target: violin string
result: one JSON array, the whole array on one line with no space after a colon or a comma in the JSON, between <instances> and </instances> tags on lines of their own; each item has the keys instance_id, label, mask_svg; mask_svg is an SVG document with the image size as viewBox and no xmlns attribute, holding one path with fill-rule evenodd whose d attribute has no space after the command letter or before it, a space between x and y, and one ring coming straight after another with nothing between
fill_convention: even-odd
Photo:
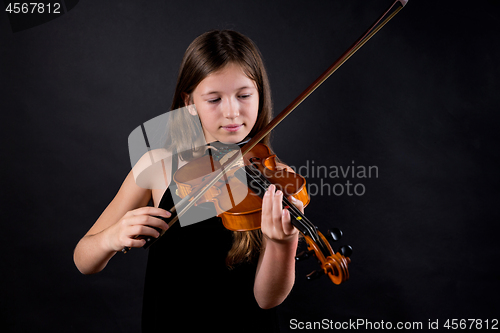
<instances>
[{"instance_id":1,"label":"violin string","mask_svg":"<svg viewBox=\"0 0 500 333\"><path fill-rule=\"evenodd\" d=\"M299 223L307 229L309 235L313 240L319 247L325 256L327 257L333 254L323 240L318 234L316 228L308 218L294 205L283 195L283 201L289 208L292 217ZM245 173L254 179L257 178L261 181L256 181L260 188L266 191L271 184L267 178L258 170L254 170L250 168L245 167ZM252 176L248 170L251 170ZM262 185L265 184L266 186Z\"/></svg>"},{"instance_id":2,"label":"violin string","mask_svg":"<svg viewBox=\"0 0 500 333\"><path fill-rule=\"evenodd\" d=\"M299 223L307 230L309 235L312 239L319 247L325 257L331 256L333 254L330 250L326 245L323 240L318 234L315 227L300 210L287 199L286 196L283 196L283 201L289 208L292 217ZM261 181L256 181L260 188L266 191L271 184L267 178L258 170L248 169L250 168L245 167L245 173L254 179L257 178ZM248 170L251 170L252 176Z\"/></svg>"},{"instance_id":3,"label":"violin string","mask_svg":"<svg viewBox=\"0 0 500 333\"><path fill-rule=\"evenodd\" d=\"M282 200L288 208L290 213L293 218L304 226L309 232L314 239L316 237L315 228L313 225L301 211L287 199L285 195L284 195ZM260 172L257 176L261 181L265 185L258 183L265 192L271 184Z\"/></svg>"},{"instance_id":4,"label":"violin string","mask_svg":"<svg viewBox=\"0 0 500 333\"><path fill-rule=\"evenodd\" d=\"M316 228L314 226L301 211L286 198L286 196L283 196L283 201L285 205L289 207L289 211L292 217L309 231L310 236L317 239L318 237L316 232ZM260 171L256 171L249 168L245 167L245 173L253 179L257 178L261 181L257 181L258 186L263 190L266 191L271 184L262 174ZM248 171L251 170L251 173Z\"/></svg>"},{"instance_id":5,"label":"violin string","mask_svg":"<svg viewBox=\"0 0 500 333\"><path fill-rule=\"evenodd\" d=\"M326 246L322 238L316 233L316 228L299 209L288 200L283 192L283 201L288 208L291 216L299 223L305 227L308 231L309 235L312 239L319 247L325 258L329 257L334 258L333 255L335 252L330 250L331 247ZM251 168L244 167L246 175L250 176L253 179L257 178L261 181L257 181L258 186L263 190L266 191L271 184L267 178L258 170L254 170ZM339 261L340 266L347 270L346 265ZM345 272L342 276L346 277ZM344 281L346 280L344 277Z\"/></svg>"},{"instance_id":6,"label":"violin string","mask_svg":"<svg viewBox=\"0 0 500 333\"><path fill-rule=\"evenodd\" d=\"M253 169L252 172L253 176L247 171L245 172L253 178L253 179L258 178L259 178L260 182L257 182L261 189L265 191L267 191L269 186L272 184L268 181L268 179L263 176L262 173L257 174ZM292 210L295 215L294 217L299 216L306 220L310 223L305 216L303 216L302 212L300 212L296 206L290 203L286 197L284 195L283 200L290 210Z\"/></svg>"}]
</instances>

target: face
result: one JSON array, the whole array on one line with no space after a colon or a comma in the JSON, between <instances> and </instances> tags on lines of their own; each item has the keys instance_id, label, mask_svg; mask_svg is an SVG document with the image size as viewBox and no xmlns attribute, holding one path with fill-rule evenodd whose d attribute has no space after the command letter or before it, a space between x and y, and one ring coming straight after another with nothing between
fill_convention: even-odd
<instances>
[{"instance_id":1,"label":"face","mask_svg":"<svg viewBox=\"0 0 500 333\"><path fill-rule=\"evenodd\" d=\"M192 110L191 113L197 112L203 127L205 138L207 142L219 141L225 143L237 143L243 140L249 134L256 122L258 114L259 100L259 94L255 83L251 78L247 77L240 66L236 64L229 64L220 70L209 75L203 80L199 84L193 92L191 97L196 107L196 111Z\"/></svg>"}]
</instances>

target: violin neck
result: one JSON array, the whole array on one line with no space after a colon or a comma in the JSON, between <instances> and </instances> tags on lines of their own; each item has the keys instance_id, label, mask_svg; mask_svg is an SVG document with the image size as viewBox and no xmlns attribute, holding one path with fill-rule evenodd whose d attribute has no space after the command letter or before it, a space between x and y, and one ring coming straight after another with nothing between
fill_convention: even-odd
<instances>
[{"instance_id":1,"label":"violin neck","mask_svg":"<svg viewBox=\"0 0 500 333\"><path fill-rule=\"evenodd\" d=\"M251 166L246 166L240 169L235 172L235 176L242 182L246 182L248 187L257 195L258 195L262 198L271 184L262 174L258 169ZM304 214L287 199L284 194L282 202L283 207L287 208L290 212L292 225L296 228L303 234L309 236L314 239L318 238L315 226L310 222Z\"/></svg>"}]
</instances>

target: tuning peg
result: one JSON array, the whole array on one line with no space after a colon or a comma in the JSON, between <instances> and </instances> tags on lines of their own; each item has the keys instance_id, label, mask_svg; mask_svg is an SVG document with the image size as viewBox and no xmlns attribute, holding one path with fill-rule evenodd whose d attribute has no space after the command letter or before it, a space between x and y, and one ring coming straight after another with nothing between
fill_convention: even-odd
<instances>
[{"instance_id":1,"label":"tuning peg","mask_svg":"<svg viewBox=\"0 0 500 333\"><path fill-rule=\"evenodd\" d=\"M337 228L332 228L334 229L329 229L327 232L327 238L333 241L337 241L340 240L343 235L342 231L341 230Z\"/></svg>"},{"instance_id":2,"label":"tuning peg","mask_svg":"<svg viewBox=\"0 0 500 333\"><path fill-rule=\"evenodd\" d=\"M310 250L306 251L303 251L296 255L295 259L297 260L295 261L301 261L309 258L314 255L314 250Z\"/></svg>"},{"instance_id":3,"label":"tuning peg","mask_svg":"<svg viewBox=\"0 0 500 333\"><path fill-rule=\"evenodd\" d=\"M339 248L339 252L344 256L346 257L350 257L352 254L353 253L353 249L350 245L346 245Z\"/></svg>"},{"instance_id":4,"label":"tuning peg","mask_svg":"<svg viewBox=\"0 0 500 333\"><path fill-rule=\"evenodd\" d=\"M317 270L316 270L310 273L306 276L307 280L313 280L318 278L325 274L325 272L321 269Z\"/></svg>"}]
</instances>

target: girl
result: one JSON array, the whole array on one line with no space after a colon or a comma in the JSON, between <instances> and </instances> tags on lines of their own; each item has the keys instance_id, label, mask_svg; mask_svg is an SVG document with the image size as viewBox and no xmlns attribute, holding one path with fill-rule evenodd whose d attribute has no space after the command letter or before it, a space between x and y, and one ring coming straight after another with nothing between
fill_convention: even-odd
<instances>
[{"instance_id":1,"label":"girl","mask_svg":"<svg viewBox=\"0 0 500 333\"><path fill-rule=\"evenodd\" d=\"M289 211L282 208L283 193L271 185L263 198L261 230L236 233L225 229L218 217L184 227L174 224L149 250L144 293L142 322L143 332L156 331L161 327L173 332L206 330L250 332L263 331L278 332L275 309L287 296L294 284L295 270L295 256L299 232L291 225ZM269 82L259 51L250 39L235 31L210 31L195 39L187 49L181 65L171 110L194 104L201 123L206 142L238 143L256 133L270 121L272 110ZM159 229L168 230L167 222L153 216L169 217L174 193L170 190L149 190L137 186L131 171L126 178L116 196L76 247L74 254L75 264L83 274L97 273L103 269L111 258L125 247L142 247L146 242L137 236L159 237ZM189 161L189 157L181 156L167 160L172 175L178 168ZM303 210L302 202L289 197L299 209ZM146 207L151 198L155 207ZM269 144L268 135L262 142Z\"/></svg>"}]
</instances>

